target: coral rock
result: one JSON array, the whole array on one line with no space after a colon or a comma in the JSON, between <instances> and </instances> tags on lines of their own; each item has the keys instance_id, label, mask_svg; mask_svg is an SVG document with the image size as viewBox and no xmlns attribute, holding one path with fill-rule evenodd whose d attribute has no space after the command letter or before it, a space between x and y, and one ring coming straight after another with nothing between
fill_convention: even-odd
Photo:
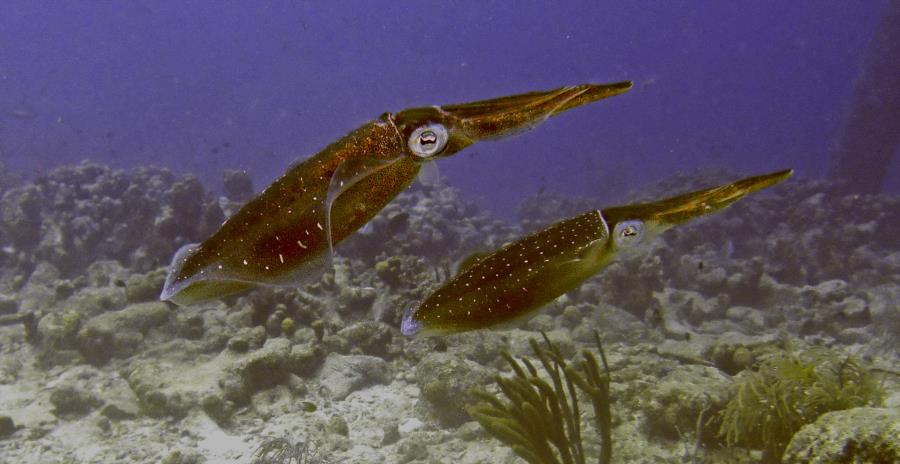
<instances>
[{"instance_id":1,"label":"coral rock","mask_svg":"<svg viewBox=\"0 0 900 464\"><path fill-rule=\"evenodd\" d=\"M390 380L387 363L382 359L374 356L358 355L345 356L333 353L328 355L319 373L320 382L333 400L343 400L351 393L377 383L386 383Z\"/></svg>"},{"instance_id":2,"label":"coral rock","mask_svg":"<svg viewBox=\"0 0 900 464\"><path fill-rule=\"evenodd\" d=\"M255 392L281 384L286 381L290 372L288 362L291 349L290 342L283 338L268 339L263 347L241 357L225 370L224 377L219 381L225 399L241 404L247 403Z\"/></svg>"},{"instance_id":3,"label":"coral rock","mask_svg":"<svg viewBox=\"0 0 900 464\"><path fill-rule=\"evenodd\" d=\"M653 386L651 392L646 395L650 399L643 408L648 430L652 433L665 438L676 439L682 434L696 429L699 416L703 414L703 425L701 429L701 438L706 443L714 443L718 429L717 425L710 425L710 419L718 418L718 412L723 409L727 399L730 380L717 369L703 366L690 365L682 367L666 376Z\"/></svg>"},{"instance_id":4,"label":"coral rock","mask_svg":"<svg viewBox=\"0 0 900 464\"><path fill-rule=\"evenodd\" d=\"M815 422L805 426L795 433L781 461L788 464L820 464L841 462L890 463L900 462L900 413L896 409L878 408L856 408L848 410L837 411L824 414Z\"/></svg>"},{"instance_id":5,"label":"coral rock","mask_svg":"<svg viewBox=\"0 0 900 464\"><path fill-rule=\"evenodd\" d=\"M166 274L165 269L162 268L145 274L136 274L129 277L125 283L125 289L126 299L131 303L157 300L165 280Z\"/></svg>"},{"instance_id":6,"label":"coral rock","mask_svg":"<svg viewBox=\"0 0 900 464\"><path fill-rule=\"evenodd\" d=\"M382 357L385 357L390 351L393 336L392 329L388 325L381 322L371 321L363 321L342 329L336 334L340 337L344 338L349 346L359 350L364 354Z\"/></svg>"},{"instance_id":7,"label":"coral rock","mask_svg":"<svg viewBox=\"0 0 900 464\"><path fill-rule=\"evenodd\" d=\"M324 351L315 344L310 343L305 345L296 345L292 346L288 361L288 367L291 373L303 377L308 377L314 374L322 364L324 357Z\"/></svg>"},{"instance_id":8,"label":"coral rock","mask_svg":"<svg viewBox=\"0 0 900 464\"><path fill-rule=\"evenodd\" d=\"M15 423L11 417L4 415L0 415L0 440L8 437L15 433L16 429Z\"/></svg>"},{"instance_id":9,"label":"coral rock","mask_svg":"<svg viewBox=\"0 0 900 464\"><path fill-rule=\"evenodd\" d=\"M482 387L489 383L491 377L488 370L472 361L459 359L455 356L445 353L435 353L424 358L416 368L416 379L422 393L422 397L440 422L446 426L455 427L471 419L464 407L477 402L470 396L470 391L475 387Z\"/></svg>"},{"instance_id":10,"label":"coral rock","mask_svg":"<svg viewBox=\"0 0 900 464\"><path fill-rule=\"evenodd\" d=\"M53 390L50 396L50 401L54 407L54 413L59 416L85 415L103 403L89 391L84 385L78 384L66 384L58 387Z\"/></svg>"},{"instance_id":11,"label":"coral rock","mask_svg":"<svg viewBox=\"0 0 900 464\"><path fill-rule=\"evenodd\" d=\"M87 321L78 333L77 345L80 352L90 361L102 363L112 357L128 357L136 352L145 335L150 329L163 325L168 322L171 312L169 306L160 302L150 302L131 305L120 311L108 312L92 318Z\"/></svg>"},{"instance_id":12,"label":"coral rock","mask_svg":"<svg viewBox=\"0 0 900 464\"><path fill-rule=\"evenodd\" d=\"M17 301L14 297L0 294L0 315L7 314L12 314L17 312L19 306Z\"/></svg>"}]
</instances>

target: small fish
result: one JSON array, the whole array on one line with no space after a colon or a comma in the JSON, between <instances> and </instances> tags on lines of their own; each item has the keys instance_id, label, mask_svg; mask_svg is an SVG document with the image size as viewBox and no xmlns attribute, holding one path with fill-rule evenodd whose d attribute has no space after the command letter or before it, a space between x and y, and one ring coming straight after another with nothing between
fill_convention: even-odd
<instances>
[{"instance_id":1,"label":"small fish","mask_svg":"<svg viewBox=\"0 0 900 464\"><path fill-rule=\"evenodd\" d=\"M631 81L603 85L588 84L522 94L469 103L408 109L395 114L385 113L336 141L317 154L297 164L232 216L210 237L201 243L185 245L174 255L160 298L182 304L238 293L257 285L294 285L318 278L331 262L333 247L363 226L397 195L411 184L426 163L455 154L478 141L501 138L536 126L550 117L570 109L626 92L632 87Z\"/></svg>"},{"instance_id":2,"label":"small fish","mask_svg":"<svg viewBox=\"0 0 900 464\"><path fill-rule=\"evenodd\" d=\"M620 252L633 249L671 227L722 209L748 194L784 181L792 175L792 169L759 176L751 177L718 187L698 191L650 203L642 203L595 210L567 219L503 247L494 253L471 260L460 272L432 294L418 307L407 310L402 320L401 330L404 335L430 335L469 331L505 324L526 316L563 294L575 288L606 266Z\"/></svg>"},{"instance_id":3,"label":"small fish","mask_svg":"<svg viewBox=\"0 0 900 464\"><path fill-rule=\"evenodd\" d=\"M11 110L10 115L19 119L32 119L36 117L36 113L28 109L22 108Z\"/></svg>"}]
</instances>

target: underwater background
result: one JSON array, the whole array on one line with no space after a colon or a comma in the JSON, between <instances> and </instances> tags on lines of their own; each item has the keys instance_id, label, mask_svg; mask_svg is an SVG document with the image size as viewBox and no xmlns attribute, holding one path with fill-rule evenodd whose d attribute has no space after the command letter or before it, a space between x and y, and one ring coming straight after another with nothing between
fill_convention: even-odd
<instances>
[{"instance_id":1,"label":"underwater background","mask_svg":"<svg viewBox=\"0 0 900 464\"><path fill-rule=\"evenodd\" d=\"M900 233L900 43L900 1L696 2L181 2L59 3L10 0L0 3L0 462L331 463L485 463L610 462L897 462L900 458ZM579 84L634 81L628 93L564 113L525 133L472 147L438 162L439 179L414 184L335 250L334 264L312 282L275 287L184 306L158 301L173 254L185 244L200 242L292 165L382 114L414 107L460 103ZM666 232L515 325L426 338L403 336L401 316L449 280L471 252L489 252L548 225L594 209L659 199L791 167L794 177L716 214Z\"/></svg>"}]
</instances>

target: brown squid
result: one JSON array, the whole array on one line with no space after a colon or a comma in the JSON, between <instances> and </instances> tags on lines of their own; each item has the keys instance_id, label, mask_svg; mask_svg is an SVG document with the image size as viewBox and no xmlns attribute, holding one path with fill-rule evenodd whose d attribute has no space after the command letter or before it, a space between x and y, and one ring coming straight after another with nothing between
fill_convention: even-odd
<instances>
[{"instance_id":1,"label":"brown squid","mask_svg":"<svg viewBox=\"0 0 900 464\"><path fill-rule=\"evenodd\" d=\"M182 304L233 294L260 284L277 285L297 284L309 279L317 279L331 258L332 248L366 223L414 180L425 162L451 155L480 140L494 139L534 127L550 117L570 109L625 92L631 88L631 81L603 85L578 85L542 92L534 92L463 104L412 108L395 114L385 113L328 146L317 154L295 165L225 222L218 231L200 244L185 245L174 256L160 298Z\"/></svg>"},{"instance_id":2,"label":"brown squid","mask_svg":"<svg viewBox=\"0 0 900 464\"><path fill-rule=\"evenodd\" d=\"M591 211L563 221L521 239L485 256L477 257L417 307L405 311L400 330L406 335L428 335L468 331L509 323L526 316L563 294L573 289L605 267L621 251L632 249L671 227L722 209L748 194L784 181L792 175L791 169L765 175L747 178L717 187L685 194L654 202L634 204Z\"/></svg>"}]
</instances>

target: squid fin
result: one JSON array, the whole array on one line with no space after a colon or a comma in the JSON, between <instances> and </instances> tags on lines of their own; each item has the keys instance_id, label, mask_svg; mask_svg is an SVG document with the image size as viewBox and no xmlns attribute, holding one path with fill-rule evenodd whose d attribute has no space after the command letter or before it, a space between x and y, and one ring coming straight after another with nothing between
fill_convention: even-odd
<instances>
[{"instance_id":1,"label":"squid fin","mask_svg":"<svg viewBox=\"0 0 900 464\"><path fill-rule=\"evenodd\" d=\"M164 285L160 295L160 300L165 301L173 300L181 291L192 283L193 278L178 280L187 259L200 248L198 243L194 243L185 245L178 249L174 255L170 264L168 270Z\"/></svg>"},{"instance_id":2,"label":"squid fin","mask_svg":"<svg viewBox=\"0 0 900 464\"><path fill-rule=\"evenodd\" d=\"M390 165L402 158L398 157L389 159L358 158L345 161L338 166L331 178L323 207L326 225L325 230L328 242L329 260L333 256L334 238L333 239L331 213L333 205L339 196L361 180Z\"/></svg>"},{"instance_id":3,"label":"squid fin","mask_svg":"<svg viewBox=\"0 0 900 464\"><path fill-rule=\"evenodd\" d=\"M428 187L440 187L442 184L442 179L437 164L433 160L422 164L417 180L422 185Z\"/></svg>"}]
</instances>

